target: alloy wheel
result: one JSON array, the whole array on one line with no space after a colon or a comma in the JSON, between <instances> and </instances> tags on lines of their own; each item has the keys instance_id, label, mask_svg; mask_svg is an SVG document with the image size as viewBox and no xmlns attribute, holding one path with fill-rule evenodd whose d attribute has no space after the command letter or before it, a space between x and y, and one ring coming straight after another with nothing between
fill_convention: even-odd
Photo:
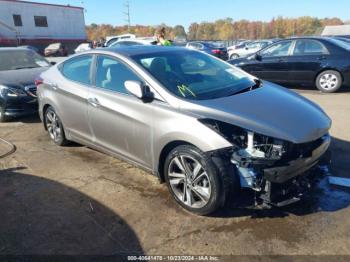
<instances>
[{"instance_id":1,"label":"alloy wheel","mask_svg":"<svg viewBox=\"0 0 350 262\"><path fill-rule=\"evenodd\" d=\"M323 89L327 90L331 90L335 88L338 84L338 78L335 74L327 73L323 75L322 75L319 81L320 81L320 85Z\"/></svg>"},{"instance_id":2,"label":"alloy wheel","mask_svg":"<svg viewBox=\"0 0 350 262\"><path fill-rule=\"evenodd\" d=\"M61 128L59 120L57 115L54 111L50 110L48 110L46 114L46 126L49 134L52 140L57 141L60 139L61 135Z\"/></svg>"},{"instance_id":3,"label":"alloy wheel","mask_svg":"<svg viewBox=\"0 0 350 262\"><path fill-rule=\"evenodd\" d=\"M186 205L192 208L201 208L205 206L209 201L211 196L211 184L208 175L202 165L196 160L192 157L187 155L179 154L172 159L169 166L168 171L169 182L171 189L179 200Z\"/></svg>"}]
</instances>

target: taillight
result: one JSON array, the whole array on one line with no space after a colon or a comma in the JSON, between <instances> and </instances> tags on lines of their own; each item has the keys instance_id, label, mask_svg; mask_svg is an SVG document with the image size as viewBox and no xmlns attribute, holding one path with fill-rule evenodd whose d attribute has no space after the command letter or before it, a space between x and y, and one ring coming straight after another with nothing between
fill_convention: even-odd
<instances>
[{"instance_id":1,"label":"taillight","mask_svg":"<svg viewBox=\"0 0 350 262\"><path fill-rule=\"evenodd\" d=\"M213 49L212 52L214 54L220 54L221 52L221 50L217 49Z\"/></svg>"},{"instance_id":2,"label":"taillight","mask_svg":"<svg viewBox=\"0 0 350 262\"><path fill-rule=\"evenodd\" d=\"M43 84L43 79L39 77L35 79L34 82L35 86L37 87L41 84Z\"/></svg>"}]
</instances>

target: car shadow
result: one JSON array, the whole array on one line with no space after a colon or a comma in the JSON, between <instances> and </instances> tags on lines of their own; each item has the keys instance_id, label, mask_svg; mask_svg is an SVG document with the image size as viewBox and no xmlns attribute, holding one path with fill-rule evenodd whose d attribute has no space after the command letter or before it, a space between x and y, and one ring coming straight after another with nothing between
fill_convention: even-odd
<instances>
[{"instance_id":1,"label":"car shadow","mask_svg":"<svg viewBox=\"0 0 350 262\"><path fill-rule=\"evenodd\" d=\"M83 255L97 256L94 261L99 261L98 256L110 256L118 261L118 257L125 259L127 255L136 255L145 254L136 234L127 222L110 209L91 197L61 183L55 181L25 173L26 167L0 169L0 211L1 215L0 232L0 255L71 255L75 257ZM89 261L88 257L83 261Z\"/></svg>"},{"instance_id":2,"label":"car shadow","mask_svg":"<svg viewBox=\"0 0 350 262\"><path fill-rule=\"evenodd\" d=\"M251 205L251 201L246 200L254 197L251 192L245 192L223 208L212 214L212 217L230 218L231 217L243 217L260 218L285 217L291 214L301 216L319 212L336 212L350 206L350 188L332 185L328 183L328 177L324 177L315 188L312 189L307 196L300 201L291 205L283 207L259 210L251 208L242 208L243 206L247 206L247 202ZM330 148L332 156L332 162L330 170L332 176L336 176L350 178L350 174L348 172L350 169L350 142L337 138L333 137Z\"/></svg>"},{"instance_id":3,"label":"car shadow","mask_svg":"<svg viewBox=\"0 0 350 262\"><path fill-rule=\"evenodd\" d=\"M12 123L18 122L31 124L32 123L39 123L41 122L40 118L38 114L29 114L31 115L27 115L19 117L10 117L7 121L7 122Z\"/></svg>"}]
</instances>

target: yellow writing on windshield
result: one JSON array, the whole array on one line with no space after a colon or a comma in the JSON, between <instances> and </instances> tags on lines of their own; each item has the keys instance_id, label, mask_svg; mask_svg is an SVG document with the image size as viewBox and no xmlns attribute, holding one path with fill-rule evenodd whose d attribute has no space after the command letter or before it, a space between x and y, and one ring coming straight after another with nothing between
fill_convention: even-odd
<instances>
[{"instance_id":1,"label":"yellow writing on windshield","mask_svg":"<svg viewBox=\"0 0 350 262\"><path fill-rule=\"evenodd\" d=\"M196 97L196 96L190 88L183 84L181 85L176 86L178 87L178 90L183 97L186 97L186 93L188 93L194 97Z\"/></svg>"}]
</instances>

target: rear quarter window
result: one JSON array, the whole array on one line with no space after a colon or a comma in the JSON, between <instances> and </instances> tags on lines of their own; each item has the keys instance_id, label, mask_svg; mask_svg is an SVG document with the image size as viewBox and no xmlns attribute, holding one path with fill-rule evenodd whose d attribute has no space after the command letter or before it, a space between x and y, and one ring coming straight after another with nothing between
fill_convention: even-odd
<instances>
[{"instance_id":1,"label":"rear quarter window","mask_svg":"<svg viewBox=\"0 0 350 262\"><path fill-rule=\"evenodd\" d=\"M61 67L60 70L63 75L68 79L72 81L78 82L84 84L90 85L91 84L90 77L90 70L92 62L92 56L90 55L84 55L67 60Z\"/></svg>"}]
</instances>

